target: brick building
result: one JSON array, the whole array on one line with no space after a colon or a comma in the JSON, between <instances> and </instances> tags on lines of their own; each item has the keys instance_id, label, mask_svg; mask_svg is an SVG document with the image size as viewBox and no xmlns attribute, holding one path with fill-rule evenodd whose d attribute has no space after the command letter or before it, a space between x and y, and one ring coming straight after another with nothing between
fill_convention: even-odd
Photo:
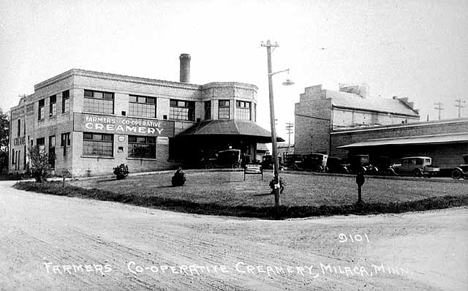
<instances>
[{"instance_id":1,"label":"brick building","mask_svg":"<svg viewBox=\"0 0 468 291\"><path fill-rule=\"evenodd\" d=\"M429 121L394 125L382 126L371 128L340 130L332 132L330 136L331 146L331 152L333 155L345 158L349 156L361 154L369 155L370 162L379 168L383 169L387 168L389 164L397 162L403 157L414 156L428 156L432 158L434 164L442 168L451 169L463 163L462 155L468 153L468 118L457 118L459 119Z\"/></svg>"},{"instance_id":2,"label":"brick building","mask_svg":"<svg viewBox=\"0 0 468 291\"><path fill-rule=\"evenodd\" d=\"M326 153L332 156L347 158L354 155L362 154L369 155L370 162L380 169L384 169L394 162L398 162L400 158L410 156L428 156L433 158L433 162L440 167L450 169L462 163L462 154L468 153L468 118L462 118L447 120L420 122L418 111L413 108L413 104L406 98L382 98L369 96L369 89L366 85L350 86L341 86L339 91L324 90L320 85L306 88L304 93L300 97L300 102L295 104L295 154L307 154L315 152Z\"/></svg>"},{"instance_id":3,"label":"brick building","mask_svg":"<svg viewBox=\"0 0 468 291\"><path fill-rule=\"evenodd\" d=\"M180 81L176 82L75 69L70 70L35 85L33 94L21 98L18 106L11 108L10 155L9 168L11 173L22 173L28 170L29 163L27 153L27 147L37 145L56 158L50 161L57 174L66 169L76 176L112 173L112 168L122 163L127 164L131 172L147 171L172 168L190 158L195 161L200 159L201 155L228 148L241 148L244 154L256 157L256 142L271 142L270 133L256 124L257 86L250 84L231 82L221 82L198 85L190 83L190 55L182 54L180 58ZM205 128L210 134L196 134L200 128ZM235 128L230 131L225 128Z\"/></svg>"},{"instance_id":4,"label":"brick building","mask_svg":"<svg viewBox=\"0 0 468 291\"><path fill-rule=\"evenodd\" d=\"M305 92L300 95L300 101L295 104L295 153L300 154L307 154L315 152L324 153L330 153L330 133L335 130L395 124L408 123L419 121L419 115L418 111L414 109L412 103L408 102L408 98L392 98L370 97L368 85L362 85L350 85L352 86L340 85L339 91L327 90L320 85L305 88Z\"/></svg>"}]
</instances>

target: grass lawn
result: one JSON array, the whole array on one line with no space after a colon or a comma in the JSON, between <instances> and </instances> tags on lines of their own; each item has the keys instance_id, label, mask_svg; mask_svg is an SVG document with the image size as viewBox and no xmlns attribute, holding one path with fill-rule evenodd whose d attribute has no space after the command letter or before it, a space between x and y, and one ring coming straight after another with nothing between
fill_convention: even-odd
<instances>
[{"instance_id":1,"label":"grass lawn","mask_svg":"<svg viewBox=\"0 0 468 291\"><path fill-rule=\"evenodd\" d=\"M103 200L120 201L133 204L196 213L262 217L271 219L274 211L274 198L268 185L273 176L271 171L264 174L264 181L261 180L261 175L247 175L245 182L242 171L186 171L187 181L183 187L171 187L172 172L143 175L130 176L123 180L112 178L77 180L70 182L71 185L87 189L78 195ZM464 181L457 182L420 179L382 179L368 176L362 190L362 198L366 205L356 205L357 197L357 187L354 176L339 176L290 173L279 173L287 183L285 191L281 196L281 218L317 215L346 214L354 213L359 214L421 210L464 205L468 205L468 184ZM58 189L59 195L68 195L78 188L66 187L68 193ZM59 183L53 187L61 188Z\"/></svg>"},{"instance_id":2,"label":"grass lawn","mask_svg":"<svg viewBox=\"0 0 468 291\"><path fill-rule=\"evenodd\" d=\"M243 172L192 172L188 171L186 184L181 187L172 187L170 182L173 173L166 173L138 176L130 176L123 180L109 179L98 179L74 181L73 185L86 188L94 188L118 193L135 195L145 197L157 196L158 197L202 203L215 203L228 206L274 206L274 197L268 185L273 176L272 172L265 173L263 182L260 175L246 175L246 181L243 180ZM285 190L281 197L281 204L287 206L312 206L354 204L357 200L357 187L354 176L337 176L287 173L280 173L280 175L287 183ZM396 180L367 177L362 189L362 196L365 203L384 203L417 200L437 196L468 194L468 183L463 181L459 183L450 183L427 181L420 179Z\"/></svg>"}]
</instances>

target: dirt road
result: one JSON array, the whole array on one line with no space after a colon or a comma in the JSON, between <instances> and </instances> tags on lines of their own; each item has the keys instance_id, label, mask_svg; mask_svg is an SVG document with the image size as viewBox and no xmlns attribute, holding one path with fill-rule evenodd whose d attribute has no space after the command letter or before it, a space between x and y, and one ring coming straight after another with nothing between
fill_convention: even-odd
<instances>
[{"instance_id":1,"label":"dirt road","mask_svg":"<svg viewBox=\"0 0 468 291\"><path fill-rule=\"evenodd\" d=\"M268 221L182 214L113 203L24 192L10 188L13 182L0 182L0 290L468 290L468 208L396 215L335 217L280 221Z\"/></svg>"}]
</instances>

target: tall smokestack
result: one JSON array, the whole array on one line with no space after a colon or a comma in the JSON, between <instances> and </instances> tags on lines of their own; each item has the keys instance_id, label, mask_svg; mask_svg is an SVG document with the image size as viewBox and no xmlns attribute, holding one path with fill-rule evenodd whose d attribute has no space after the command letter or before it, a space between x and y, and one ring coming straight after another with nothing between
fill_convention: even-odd
<instances>
[{"instance_id":1,"label":"tall smokestack","mask_svg":"<svg viewBox=\"0 0 468 291\"><path fill-rule=\"evenodd\" d=\"M186 83L190 83L190 62L191 58L190 54L181 54L179 58L180 60L180 82Z\"/></svg>"}]
</instances>

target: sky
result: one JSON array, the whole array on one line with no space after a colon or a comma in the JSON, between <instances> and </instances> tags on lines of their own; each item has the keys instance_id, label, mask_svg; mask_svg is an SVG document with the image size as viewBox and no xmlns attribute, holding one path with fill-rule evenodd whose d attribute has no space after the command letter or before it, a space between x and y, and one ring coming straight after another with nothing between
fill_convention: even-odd
<instances>
[{"instance_id":1,"label":"sky","mask_svg":"<svg viewBox=\"0 0 468 291\"><path fill-rule=\"evenodd\" d=\"M33 93L35 84L73 68L173 81L179 81L179 55L186 52L191 55L191 83L200 85L212 82L242 82L258 85L258 123L268 130L270 121L268 97L267 54L260 42L270 40L279 44L272 54L273 71L291 70L274 76L274 91L278 134L287 140L286 123L294 121L294 105L307 87L322 84L325 89L338 90L340 84L367 83L372 96L383 98L408 97L420 111L421 121L439 119L435 104L442 101L441 119L458 117L457 99L464 100L461 116L468 118L468 0L280 0L276 1L258 0L110 0L0 0L0 107L5 111L18 104L20 95ZM292 79L296 85L286 87L281 84L287 78Z\"/></svg>"}]
</instances>

